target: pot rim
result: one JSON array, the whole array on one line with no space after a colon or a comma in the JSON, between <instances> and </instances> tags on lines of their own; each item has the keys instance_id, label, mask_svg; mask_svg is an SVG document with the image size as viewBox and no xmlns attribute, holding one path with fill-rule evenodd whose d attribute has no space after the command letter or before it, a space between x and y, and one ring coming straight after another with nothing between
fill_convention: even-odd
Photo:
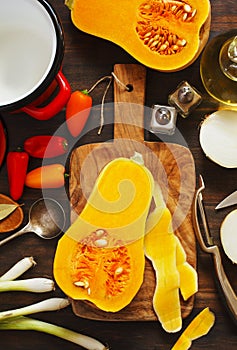
<instances>
[{"instance_id":1,"label":"pot rim","mask_svg":"<svg viewBox=\"0 0 237 350\"><path fill-rule=\"evenodd\" d=\"M2 105L0 105L0 111L9 111L16 110L27 105L31 103L45 91L54 80L61 67L62 62L64 55L64 50L65 46L63 28L60 20L57 14L52 6L45 0L34 0L41 4L47 12L51 20L55 30L56 42L56 47L55 56L50 69L47 75L40 85L36 87L34 91L33 91L28 95L20 99L13 102Z\"/></svg>"}]
</instances>

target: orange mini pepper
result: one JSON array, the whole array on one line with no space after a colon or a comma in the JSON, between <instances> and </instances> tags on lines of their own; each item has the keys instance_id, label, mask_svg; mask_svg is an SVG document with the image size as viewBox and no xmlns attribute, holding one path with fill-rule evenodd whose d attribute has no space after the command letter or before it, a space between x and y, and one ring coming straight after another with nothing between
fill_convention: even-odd
<instances>
[{"instance_id":1,"label":"orange mini pepper","mask_svg":"<svg viewBox=\"0 0 237 350\"><path fill-rule=\"evenodd\" d=\"M59 188L65 185L65 168L62 164L54 163L56 164L45 165L34 169L27 173L25 181L25 185L31 188Z\"/></svg>"},{"instance_id":2,"label":"orange mini pepper","mask_svg":"<svg viewBox=\"0 0 237 350\"><path fill-rule=\"evenodd\" d=\"M72 93L68 102L66 106L66 123L69 131L73 137L75 137L79 136L83 129L85 125L90 114L91 109L92 105L92 98L89 94L87 90L78 91L78 90Z\"/></svg>"}]
</instances>

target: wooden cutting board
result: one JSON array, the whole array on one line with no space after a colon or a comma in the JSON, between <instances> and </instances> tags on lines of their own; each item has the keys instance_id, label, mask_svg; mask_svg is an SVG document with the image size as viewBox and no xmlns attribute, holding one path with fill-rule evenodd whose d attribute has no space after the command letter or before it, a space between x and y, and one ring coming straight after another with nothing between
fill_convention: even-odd
<instances>
[{"instance_id":1,"label":"wooden cutting board","mask_svg":"<svg viewBox=\"0 0 237 350\"><path fill-rule=\"evenodd\" d=\"M146 76L146 70L144 66L134 64L122 65L114 65L114 74L125 84L131 84L134 89L130 92L114 81L114 140L111 142L83 145L73 151L70 161L70 182L69 187L71 206L71 220L74 221L76 217L82 210L100 171L108 162L117 157L132 157L135 151L143 155L145 165L150 169L156 181L160 184L166 203L173 215L173 223L175 234L179 237L186 252L188 261L196 268L196 249L195 238L191 218L191 207L195 186L195 170L193 158L189 150L185 147L177 144L157 142L144 142L144 103ZM140 290L131 303L122 310L116 313L108 313L100 310L89 302L83 301L72 301L73 310L75 314L81 317L97 320L130 321L141 320L158 320L152 308L152 299L155 286L155 277L153 269L149 261L146 261L144 280ZM194 297L185 302L181 298L182 308L182 316L186 317L193 309Z\"/></svg>"}]
</instances>

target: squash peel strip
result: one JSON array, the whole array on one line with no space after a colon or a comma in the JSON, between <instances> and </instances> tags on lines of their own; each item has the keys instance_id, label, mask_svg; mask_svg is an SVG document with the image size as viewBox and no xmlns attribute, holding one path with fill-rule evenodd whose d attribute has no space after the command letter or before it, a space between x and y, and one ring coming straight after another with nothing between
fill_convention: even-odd
<instances>
[{"instance_id":1,"label":"squash peel strip","mask_svg":"<svg viewBox=\"0 0 237 350\"><path fill-rule=\"evenodd\" d=\"M179 292L180 290L182 295L185 300L197 292L197 274L195 269L187 262L185 252L178 238L174 233L172 227L172 216L163 199L162 193L157 182L154 187L154 191L153 196L156 207L152 213L147 217L146 232L144 243L145 256L151 261L156 274L156 286L153 298L153 308L164 330L171 333L179 331L182 326L181 306Z\"/></svg>"},{"instance_id":2,"label":"squash peel strip","mask_svg":"<svg viewBox=\"0 0 237 350\"><path fill-rule=\"evenodd\" d=\"M198 291L198 280L196 270L188 263L186 259L187 259L185 251L180 241L177 236L175 236L177 243L176 250L177 264L177 268L179 272L180 278L180 291L184 300L186 301L187 300Z\"/></svg>"},{"instance_id":3,"label":"squash peel strip","mask_svg":"<svg viewBox=\"0 0 237 350\"><path fill-rule=\"evenodd\" d=\"M192 321L184 331L179 338L172 348L171 350L186 350L190 348L192 344L192 341L197 339L207 334L210 330L214 324L215 320L215 316L213 312L210 311L208 307L204 309L192 320Z\"/></svg>"}]
</instances>

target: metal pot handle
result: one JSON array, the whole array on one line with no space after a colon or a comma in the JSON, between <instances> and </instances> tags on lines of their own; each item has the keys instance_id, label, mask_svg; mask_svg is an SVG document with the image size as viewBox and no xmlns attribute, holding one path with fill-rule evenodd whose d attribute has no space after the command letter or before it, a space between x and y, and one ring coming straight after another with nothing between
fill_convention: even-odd
<instances>
[{"instance_id":1,"label":"metal pot handle","mask_svg":"<svg viewBox=\"0 0 237 350\"><path fill-rule=\"evenodd\" d=\"M205 187L202 177L200 175L200 186L195 194L192 213L193 219L194 230L198 241L202 250L207 253L212 254L215 270L217 285L222 296L226 307L231 317L237 326L237 298L235 293L228 279L223 267L222 262L221 255L218 246L213 244L211 235L210 234L206 218L204 207L202 201L202 191ZM206 244L201 231L198 220L198 209L199 209L206 237L207 243Z\"/></svg>"}]
</instances>

